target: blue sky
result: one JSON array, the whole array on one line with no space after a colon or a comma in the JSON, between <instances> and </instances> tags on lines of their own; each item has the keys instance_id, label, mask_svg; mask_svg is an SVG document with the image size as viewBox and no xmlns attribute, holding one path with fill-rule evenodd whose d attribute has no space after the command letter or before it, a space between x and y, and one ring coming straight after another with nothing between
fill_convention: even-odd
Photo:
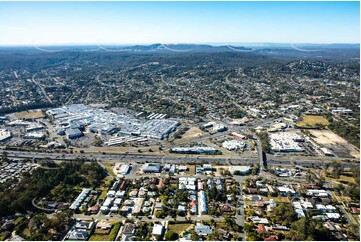
<instances>
[{"instance_id":1,"label":"blue sky","mask_svg":"<svg viewBox=\"0 0 361 242\"><path fill-rule=\"evenodd\" d=\"M0 45L86 44L137 44L160 43L295 43L360 43L360 2L354 2L0 2Z\"/></svg>"}]
</instances>

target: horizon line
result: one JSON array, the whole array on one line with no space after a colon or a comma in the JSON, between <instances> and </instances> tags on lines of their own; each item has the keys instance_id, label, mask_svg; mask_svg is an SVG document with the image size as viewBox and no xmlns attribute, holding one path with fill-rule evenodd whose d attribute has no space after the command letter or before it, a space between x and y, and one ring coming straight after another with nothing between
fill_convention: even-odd
<instances>
[{"instance_id":1,"label":"horizon line","mask_svg":"<svg viewBox=\"0 0 361 242\"><path fill-rule=\"evenodd\" d=\"M101 45L124 46L147 45L154 45L158 44L165 45L209 45L213 46L232 45L238 46L245 45L303 45L360 45L360 42L345 42L323 43L301 42L242 42L188 42L168 43L154 42L152 43L63 43L33 44L0 44L0 47L23 47L46 46L85 46L97 46Z\"/></svg>"}]
</instances>

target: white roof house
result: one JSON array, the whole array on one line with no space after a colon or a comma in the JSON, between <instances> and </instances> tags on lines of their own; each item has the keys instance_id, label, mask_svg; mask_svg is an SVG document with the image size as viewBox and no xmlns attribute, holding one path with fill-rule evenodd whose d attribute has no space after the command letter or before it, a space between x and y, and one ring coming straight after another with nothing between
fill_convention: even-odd
<instances>
[{"instance_id":1,"label":"white roof house","mask_svg":"<svg viewBox=\"0 0 361 242\"><path fill-rule=\"evenodd\" d=\"M204 235L205 236L211 234L212 230L212 228L210 226L201 224L202 223L197 223L197 225L195 227L195 232L200 235Z\"/></svg>"},{"instance_id":2,"label":"white roof house","mask_svg":"<svg viewBox=\"0 0 361 242\"><path fill-rule=\"evenodd\" d=\"M116 198L113 203L115 205L120 205L122 201L122 198Z\"/></svg>"},{"instance_id":3,"label":"white roof house","mask_svg":"<svg viewBox=\"0 0 361 242\"><path fill-rule=\"evenodd\" d=\"M152 232L152 235L161 235L161 237L164 233L164 229L165 230L163 225L161 224L154 224Z\"/></svg>"},{"instance_id":4,"label":"white roof house","mask_svg":"<svg viewBox=\"0 0 361 242\"><path fill-rule=\"evenodd\" d=\"M109 192L108 190L107 197L114 197L116 193L117 192L113 190L110 190Z\"/></svg>"}]
</instances>

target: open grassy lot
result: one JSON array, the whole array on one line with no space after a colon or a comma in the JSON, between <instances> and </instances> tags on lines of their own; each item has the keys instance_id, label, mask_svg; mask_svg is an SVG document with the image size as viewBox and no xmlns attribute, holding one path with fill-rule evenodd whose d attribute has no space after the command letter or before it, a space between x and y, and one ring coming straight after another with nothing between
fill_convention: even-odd
<instances>
[{"instance_id":1,"label":"open grassy lot","mask_svg":"<svg viewBox=\"0 0 361 242\"><path fill-rule=\"evenodd\" d=\"M120 228L120 224L119 222L114 224L109 234L97 234L96 231L90 236L89 241L111 241L115 240L117 234Z\"/></svg>"},{"instance_id":2,"label":"open grassy lot","mask_svg":"<svg viewBox=\"0 0 361 242\"><path fill-rule=\"evenodd\" d=\"M104 161L106 162L102 162L106 168L108 173L113 176L116 176L113 171L113 169L114 165L113 167L114 162L108 162Z\"/></svg>"},{"instance_id":3,"label":"open grassy lot","mask_svg":"<svg viewBox=\"0 0 361 242\"><path fill-rule=\"evenodd\" d=\"M326 176L326 172L324 171L321 172L321 177L322 177L326 179L326 181L330 181L334 183L341 183L345 185L345 184L347 185L351 185L355 183L355 181L353 177L344 175L342 173L339 178L340 179L331 178L333 177L328 177ZM328 170L329 172L331 171L329 170Z\"/></svg>"},{"instance_id":4,"label":"open grassy lot","mask_svg":"<svg viewBox=\"0 0 361 242\"><path fill-rule=\"evenodd\" d=\"M168 225L168 229L174 231L172 232L176 232L178 234L182 233L184 231L192 225L191 223L183 223L179 224L170 224Z\"/></svg>"},{"instance_id":5,"label":"open grassy lot","mask_svg":"<svg viewBox=\"0 0 361 242\"><path fill-rule=\"evenodd\" d=\"M106 177L103 181L104 183L101 185L100 190L102 190L102 192L100 196L99 197L100 199L104 199L106 197L107 193L107 189L111 184L112 179L110 177Z\"/></svg>"},{"instance_id":6,"label":"open grassy lot","mask_svg":"<svg viewBox=\"0 0 361 242\"><path fill-rule=\"evenodd\" d=\"M320 124L320 125L327 126L329 123L327 119L322 116L320 116L306 115L301 117L302 120L298 123L297 124L298 127L305 127L309 128L316 127Z\"/></svg>"}]
</instances>

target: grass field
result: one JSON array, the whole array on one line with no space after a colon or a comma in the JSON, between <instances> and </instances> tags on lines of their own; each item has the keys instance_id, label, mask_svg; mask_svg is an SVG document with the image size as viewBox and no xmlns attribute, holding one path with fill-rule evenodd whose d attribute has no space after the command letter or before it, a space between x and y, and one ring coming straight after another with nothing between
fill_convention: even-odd
<instances>
[{"instance_id":1,"label":"grass field","mask_svg":"<svg viewBox=\"0 0 361 242\"><path fill-rule=\"evenodd\" d=\"M177 232L175 233L180 234L188 228L188 227L192 225L191 223L183 223L181 224L170 224L168 225L168 229L174 231L172 232Z\"/></svg>"},{"instance_id":2,"label":"grass field","mask_svg":"<svg viewBox=\"0 0 361 242\"><path fill-rule=\"evenodd\" d=\"M44 115L43 111L39 110L33 110L28 111L18 112L14 114L17 117L15 118L24 119L33 119L42 118L46 116Z\"/></svg>"},{"instance_id":3,"label":"grass field","mask_svg":"<svg viewBox=\"0 0 361 242\"><path fill-rule=\"evenodd\" d=\"M188 165L188 167L187 165L188 169L187 173L191 175L195 175L195 167L197 166L193 165Z\"/></svg>"},{"instance_id":4,"label":"grass field","mask_svg":"<svg viewBox=\"0 0 361 242\"><path fill-rule=\"evenodd\" d=\"M303 120L298 123L297 124L298 127L309 127L307 128L317 127L319 123L320 124L324 126L327 126L329 123L327 119L322 116L321 116L305 115L307 116L303 116L302 115L301 120Z\"/></svg>"}]
</instances>

